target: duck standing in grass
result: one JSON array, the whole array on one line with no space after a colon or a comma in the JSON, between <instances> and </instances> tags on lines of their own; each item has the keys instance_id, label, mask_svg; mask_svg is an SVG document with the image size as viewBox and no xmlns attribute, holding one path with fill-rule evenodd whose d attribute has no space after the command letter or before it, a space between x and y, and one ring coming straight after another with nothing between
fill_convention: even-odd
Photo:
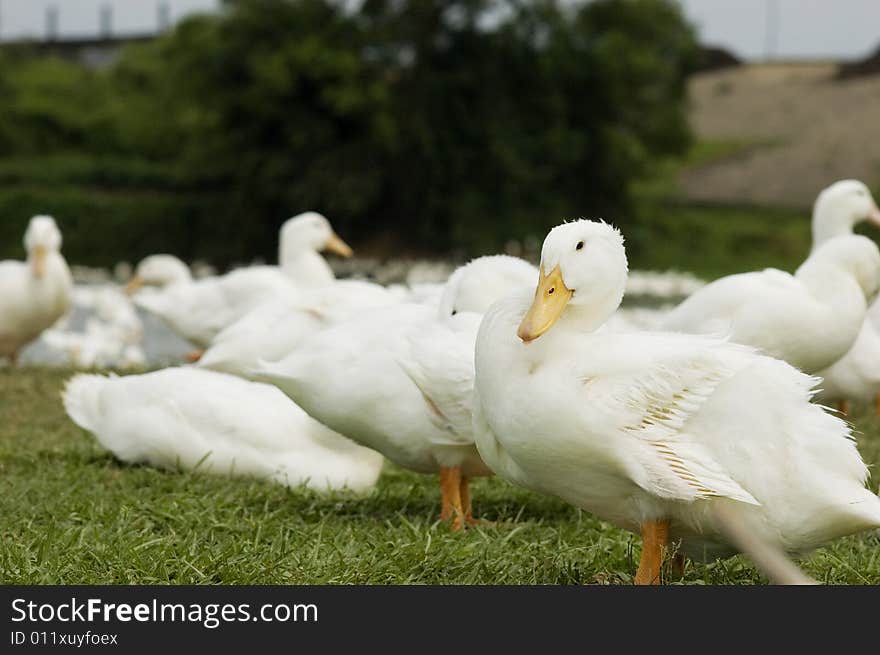
<instances>
[{"instance_id":1,"label":"duck standing in grass","mask_svg":"<svg viewBox=\"0 0 880 655\"><path fill-rule=\"evenodd\" d=\"M22 349L69 311L73 284L68 266L60 251L62 243L62 236L53 218L49 216L35 216L30 221L24 237L24 245L28 255L27 262L7 261L0 262L0 358L4 357L15 364Z\"/></svg>"},{"instance_id":2,"label":"duck standing in grass","mask_svg":"<svg viewBox=\"0 0 880 655\"><path fill-rule=\"evenodd\" d=\"M429 304L405 303L360 312L351 318L328 327L302 340L296 350L279 362L262 364L255 372L255 377L275 384L315 419L364 446L377 450L399 466L421 473L440 475L442 503L441 519L450 520L455 531L472 522L469 478L490 473L474 447L471 414L474 344L481 313L495 300L533 280L537 270L530 264L514 257L480 257L451 275L438 308Z\"/></svg>"},{"instance_id":3,"label":"duck standing in grass","mask_svg":"<svg viewBox=\"0 0 880 655\"><path fill-rule=\"evenodd\" d=\"M732 521L762 542L792 553L803 553L835 538L880 526L880 499L866 488L867 471L846 424L810 401L816 380L785 363L744 346L709 337L658 333L621 334L598 330L620 305L626 284L627 262L621 234L608 224L581 220L555 227L544 241L538 286L495 304L484 316L476 342L474 417L474 436L481 458L494 472L511 482L559 497L643 538L643 548L635 583L659 584L663 553L671 541L680 542L683 553L700 560L733 554L724 525Z\"/></svg>"}]
</instances>

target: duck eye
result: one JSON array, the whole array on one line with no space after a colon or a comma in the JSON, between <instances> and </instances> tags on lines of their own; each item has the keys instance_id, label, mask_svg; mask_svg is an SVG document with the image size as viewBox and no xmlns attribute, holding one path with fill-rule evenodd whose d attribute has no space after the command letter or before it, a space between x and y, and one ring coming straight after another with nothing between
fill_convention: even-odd
<instances>
[{"instance_id":1,"label":"duck eye","mask_svg":"<svg viewBox=\"0 0 880 655\"><path fill-rule=\"evenodd\" d=\"M457 310L455 309L453 309L451 315L453 316L457 314Z\"/></svg>"},{"instance_id":2,"label":"duck eye","mask_svg":"<svg viewBox=\"0 0 880 655\"><path fill-rule=\"evenodd\" d=\"M583 249L584 245L584 241L579 241L576 246L576 250L580 250Z\"/></svg>"},{"instance_id":3,"label":"duck eye","mask_svg":"<svg viewBox=\"0 0 880 655\"><path fill-rule=\"evenodd\" d=\"M555 290L555 287L551 287L548 291L548 295L551 294L553 294Z\"/></svg>"}]
</instances>

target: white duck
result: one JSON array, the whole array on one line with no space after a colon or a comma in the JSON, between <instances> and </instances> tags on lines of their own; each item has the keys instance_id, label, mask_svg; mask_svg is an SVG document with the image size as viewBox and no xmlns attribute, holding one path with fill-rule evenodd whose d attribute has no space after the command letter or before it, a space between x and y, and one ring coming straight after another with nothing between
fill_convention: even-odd
<instances>
[{"instance_id":1,"label":"white duck","mask_svg":"<svg viewBox=\"0 0 880 655\"><path fill-rule=\"evenodd\" d=\"M823 379L822 390L818 396L823 402L836 401L841 410L848 414L849 401L866 402L874 398L877 411L880 415L880 330L880 302L875 301L869 310L858 336L850 350L834 364L818 373ZM867 186L857 180L844 180L829 187L821 193L816 203L812 221L813 249L831 238L852 233L853 227L860 222L866 220L880 227L880 211Z\"/></svg>"},{"instance_id":2,"label":"white duck","mask_svg":"<svg viewBox=\"0 0 880 655\"><path fill-rule=\"evenodd\" d=\"M126 295L132 296L144 286L161 289L178 284L191 283L193 279L192 273L187 265L176 256L168 254L157 254L146 257L137 265L134 275L125 288Z\"/></svg>"},{"instance_id":3,"label":"white duck","mask_svg":"<svg viewBox=\"0 0 880 655\"><path fill-rule=\"evenodd\" d=\"M146 367L146 356L138 342L131 341L124 327L91 317L87 318L83 331L70 331L54 327L45 331L40 339L53 350L65 354L70 364L77 368L114 368L121 369Z\"/></svg>"},{"instance_id":4,"label":"white duck","mask_svg":"<svg viewBox=\"0 0 880 655\"><path fill-rule=\"evenodd\" d=\"M489 473L475 450L471 428L471 397L473 385L473 347L480 314L495 299L535 278L536 271L532 265L513 257L494 257L475 260L451 276L441 308L409 303L366 311L304 339L296 350L278 363L265 363L255 372L258 377L274 383L316 419L355 441L380 452L400 466L422 473L440 473L442 500L441 519L452 519L453 529L460 529L465 522L472 522L468 478ZM486 281L481 294L474 293L482 279Z\"/></svg>"},{"instance_id":5,"label":"white duck","mask_svg":"<svg viewBox=\"0 0 880 655\"><path fill-rule=\"evenodd\" d=\"M880 227L880 211L867 186L858 180L841 180L824 189L817 197L812 214L812 245L813 249L834 237L852 234L854 226L865 221Z\"/></svg>"},{"instance_id":6,"label":"white duck","mask_svg":"<svg viewBox=\"0 0 880 655\"><path fill-rule=\"evenodd\" d=\"M698 334L728 336L732 341L758 348L767 354L784 360L806 372L816 372L837 361L851 348L862 326L869 301L873 300L880 285L880 251L870 239L855 234L833 238L818 246L794 275L775 269L723 277L700 289L668 314L661 324L662 330Z\"/></svg>"},{"instance_id":7,"label":"white duck","mask_svg":"<svg viewBox=\"0 0 880 655\"><path fill-rule=\"evenodd\" d=\"M189 368L170 368L146 374L120 377L79 374L69 381L63 394L66 411L76 424L95 435L99 442L121 460L130 463L145 463L159 468L193 470L219 475L259 477L293 487L301 485L320 491L348 488L362 493L375 485L382 466L382 456L357 445L314 421L274 387L242 380L233 376Z\"/></svg>"},{"instance_id":8,"label":"white duck","mask_svg":"<svg viewBox=\"0 0 880 655\"><path fill-rule=\"evenodd\" d=\"M483 319L476 345L474 432L479 453L489 467L512 483L557 496L627 530L643 535L643 550L636 583L657 583L667 540L681 540L683 552L699 558L731 553L722 531L725 521L745 529L762 542L793 552L805 552L837 537L880 526L880 499L865 487L867 471L846 424L809 400L815 380L784 362L759 354L750 348L702 336L653 333L620 334L596 330L614 313L623 297L628 264L620 232L605 223L578 221L553 228L544 242L538 286L494 305Z\"/></svg>"},{"instance_id":9,"label":"white duck","mask_svg":"<svg viewBox=\"0 0 880 655\"><path fill-rule=\"evenodd\" d=\"M281 227L279 251L280 266L256 266L235 270L223 276L195 281L187 281L181 276L158 293L139 294L134 298L137 305L161 318L177 333L201 348L206 348L219 332L264 302L277 298L292 297L301 288L331 284L334 280L332 271L317 251L322 248L350 257L351 251L333 231L325 217L312 211L290 219ZM129 287L135 289L152 280L145 264L144 270L138 267L138 273Z\"/></svg>"},{"instance_id":10,"label":"white duck","mask_svg":"<svg viewBox=\"0 0 880 655\"><path fill-rule=\"evenodd\" d=\"M22 349L69 311L73 283L67 263L61 254L62 236L53 218L48 216L35 216L30 221L24 237L24 245L28 255L27 262L7 261L0 262L0 357L5 357L15 364Z\"/></svg>"},{"instance_id":11,"label":"white duck","mask_svg":"<svg viewBox=\"0 0 880 655\"><path fill-rule=\"evenodd\" d=\"M399 302L397 297L380 285L359 281L342 281L331 285L304 290L293 297L274 300L262 304L220 332L198 362L198 367L249 377L262 361L278 361L298 347L299 343L310 334L351 316L368 308L388 306Z\"/></svg>"}]
</instances>

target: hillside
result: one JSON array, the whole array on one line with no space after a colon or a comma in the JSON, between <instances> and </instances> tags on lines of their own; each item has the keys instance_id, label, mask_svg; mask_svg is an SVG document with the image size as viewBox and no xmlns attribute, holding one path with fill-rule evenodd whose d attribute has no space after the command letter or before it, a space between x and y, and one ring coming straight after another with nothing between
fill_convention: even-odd
<instances>
[{"instance_id":1,"label":"hillside","mask_svg":"<svg viewBox=\"0 0 880 655\"><path fill-rule=\"evenodd\" d=\"M751 65L698 74L690 82L691 119L696 135L700 141L737 144L727 156L685 169L678 177L682 190L688 201L742 205L761 205L795 208L809 208L820 189L836 179L856 177L876 187L880 180L880 75L843 79L837 78L838 66L830 63Z\"/></svg>"}]
</instances>

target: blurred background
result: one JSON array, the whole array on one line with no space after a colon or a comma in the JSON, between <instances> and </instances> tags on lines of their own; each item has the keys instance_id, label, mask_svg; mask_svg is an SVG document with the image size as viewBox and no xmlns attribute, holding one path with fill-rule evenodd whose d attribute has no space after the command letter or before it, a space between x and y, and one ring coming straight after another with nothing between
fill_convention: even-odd
<instances>
[{"instance_id":1,"label":"blurred background","mask_svg":"<svg viewBox=\"0 0 880 655\"><path fill-rule=\"evenodd\" d=\"M0 0L0 258L22 258L21 236L31 215L46 212L57 217L65 238L64 254L72 264L105 267L160 251L209 262L220 269L259 258L274 262L278 227L288 217L308 209L323 212L358 253L375 258L423 257L455 260L490 252L533 253L549 227L569 217L604 217L624 229L633 268L688 271L704 278L771 265L792 270L809 252L809 207L821 189L839 178L858 177L877 190L880 179L880 6L875 0L599 0L591 2L535 0L114 0Z\"/></svg>"}]
</instances>

